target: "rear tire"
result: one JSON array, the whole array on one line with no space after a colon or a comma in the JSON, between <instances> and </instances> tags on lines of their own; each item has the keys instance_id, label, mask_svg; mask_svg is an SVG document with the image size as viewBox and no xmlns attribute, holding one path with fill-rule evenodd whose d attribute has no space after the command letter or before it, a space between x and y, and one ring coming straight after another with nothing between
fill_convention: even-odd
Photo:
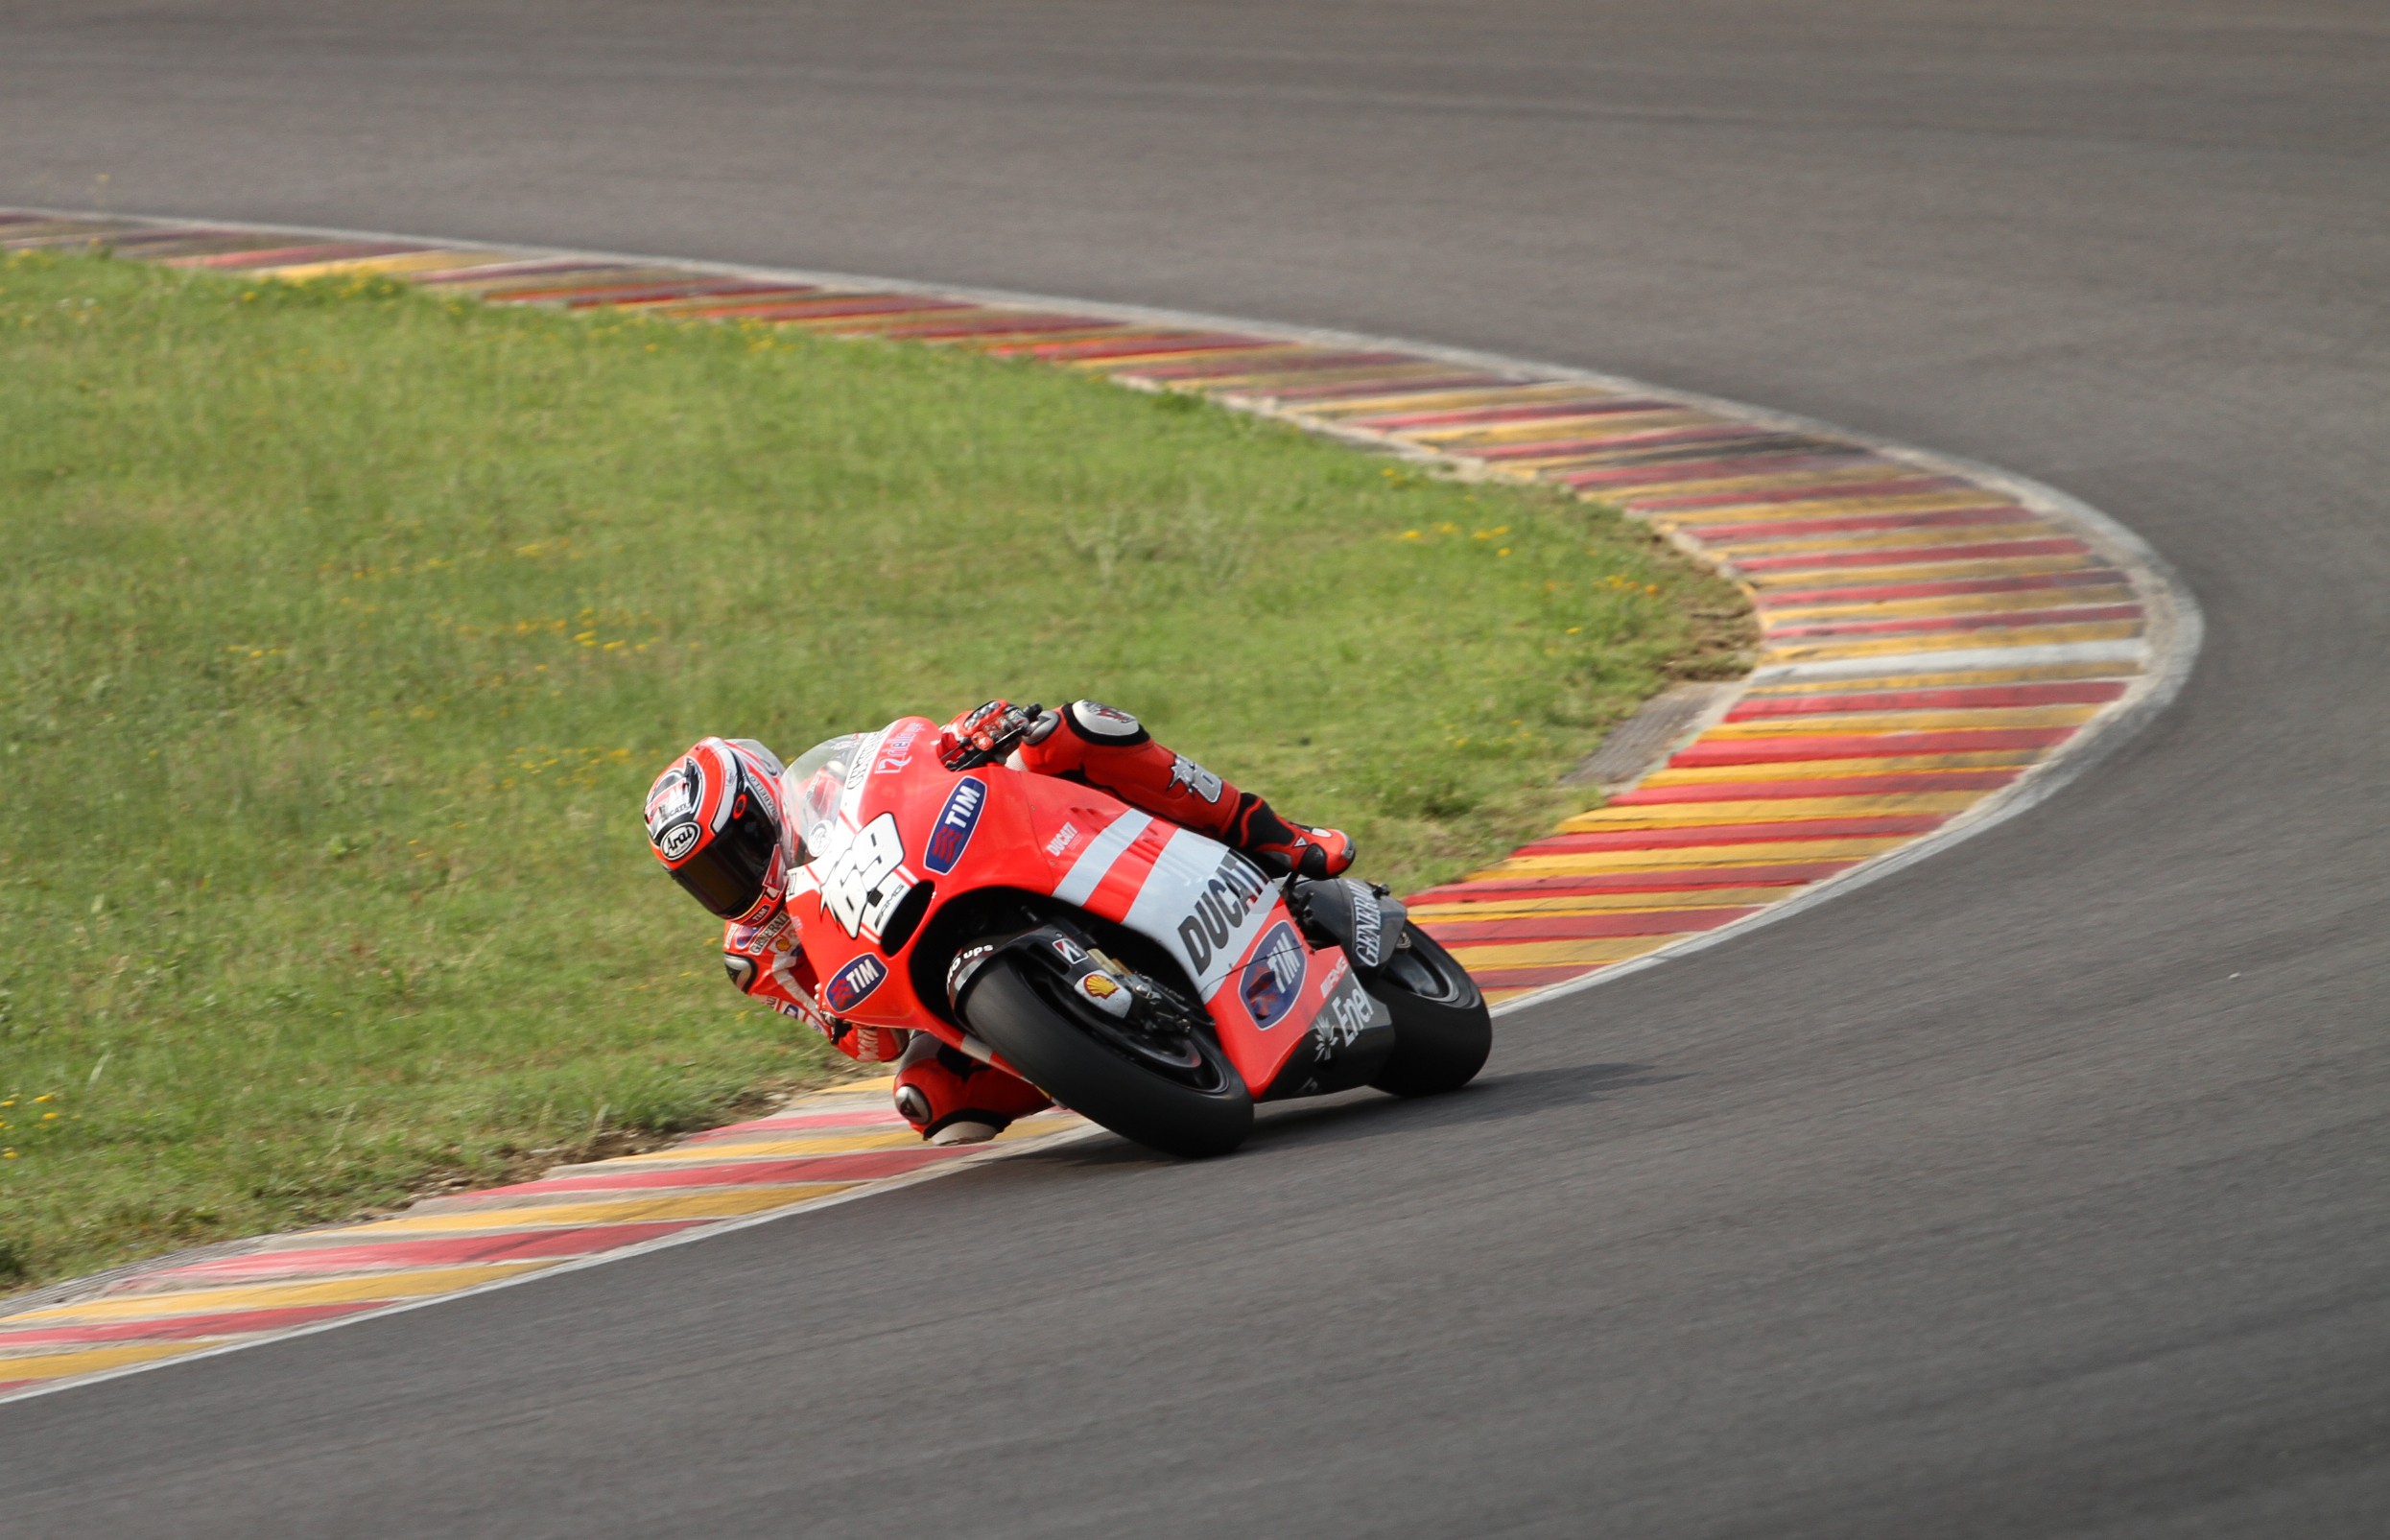
<instances>
[{"instance_id":1,"label":"rear tire","mask_svg":"<svg viewBox=\"0 0 2390 1540\"><path fill-rule=\"evenodd\" d=\"M999 956L988 960L969 990L963 1010L972 1031L1040 1089L1063 1105L1120 1135L1173 1156L1201 1158L1227 1153L1244 1141L1254 1121L1250 1093L1239 1073L1216 1045L1201 1033L1190 1034L1187 1046L1198 1066L1178 1078L1132 1059L1128 1050L1105 1039L1110 1024L1097 1024L1037 987L1040 981L1012 959Z\"/></svg>"},{"instance_id":2,"label":"rear tire","mask_svg":"<svg viewBox=\"0 0 2390 1540\"><path fill-rule=\"evenodd\" d=\"M1492 1038L1490 1013L1479 989L1457 960L1422 930L1406 925L1400 945L1383 967L1363 980L1369 993L1387 1007L1397 1033L1394 1049L1369 1083L1376 1088L1403 1098L1440 1094L1458 1089L1476 1076L1489 1055Z\"/></svg>"}]
</instances>

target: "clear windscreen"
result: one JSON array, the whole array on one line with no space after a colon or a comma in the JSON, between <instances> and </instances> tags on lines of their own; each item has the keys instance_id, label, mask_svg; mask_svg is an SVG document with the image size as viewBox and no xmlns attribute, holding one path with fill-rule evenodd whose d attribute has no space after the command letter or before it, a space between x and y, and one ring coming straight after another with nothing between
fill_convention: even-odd
<instances>
[{"instance_id":1,"label":"clear windscreen","mask_svg":"<svg viewBox=\"0 0 2390 1540\"><path fill-rule=\"evenodd\" d=\"M793 811L798 832L809 857L830 842L824 838L825 828L835 817L840 799L849 781L855 750L864 735L847 734L822 742L799 756L782 774L786 805Z\"/></svg>"}]
</instances>

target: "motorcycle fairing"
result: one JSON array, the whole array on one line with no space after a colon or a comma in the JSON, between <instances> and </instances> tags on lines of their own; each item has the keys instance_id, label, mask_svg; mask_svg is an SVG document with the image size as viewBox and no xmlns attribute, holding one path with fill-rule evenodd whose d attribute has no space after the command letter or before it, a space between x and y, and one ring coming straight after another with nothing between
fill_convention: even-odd
<instances>
[{"instance_id":1,"label":"motorcycle fairing","mask_svg":"<svg viewBox=\"0 0 2390 1540\"><path fill-rule=\"evenodd\" d=\"M917 906L889 947L882 939L923 878L916 865L928 847L938 803L924 815L917 805L928 785L906 786L908 770L939 770L935 755L916 752L923 734L935 732L926 718L909 718L879 730L834 740L798 758L783 780L784 803L800 824L806 861L793 880L787 901L817 975L826 981L841 978L864 956L889 964L868 991L859 992L837 1015L865 1026L909 1028L919 1025L920 1007L907 970L894 964L921 917Z\"/></svg>"},{"instance_id":2,"label":"motorcycle fairing","mask_svg":"<svg viewBox=\"0 0 2390 1540\"><path fill-rule=\"evenodd\" d=\"M1243 971L1279 911L1277 888L1243 855L1191 830L1172 827L1123 913L1104 915L1167 944L1197 987L1198 997L1208 1005L1230 979Z\"/></svg>"},{"instance_id":3,"label":"motorcycle fairing","mask_svg":"<svg viewBox=\"0 0 2390 1540\"><path fill-rule=\"evenodd\" d=\"M1155 940L1182 966L1214 1021L1220 1042L1257 1095L1275 1080L1290 1059L1317 1047L1308 1042L1337 990L1324 995L1316 984L1341 953L1315 954L1304 944L1277 887L1244 856L1220 842L1133 809L1091 788L1024 774L1018 789L1034 830L1051 831L1038 844L1055 867L1050 889L1056 897ZM1256 995L1273 997L1269 1007L1256 1008Z\"/></svg>"},{"instance_id":4,"label":"motorcycle fairing","mask_svg":"<svg viewBox=\"0 0 2390 1540\"><path fill-rule=\"evenodd\" d=\"M988 887L1042 892L1150 938L1182 966L1213 1019L1222 1047L1257 1096L1294 1059L1311 1072L1328 1060L1356 1061L1373 1001L1361 990L1340 947L1314 952L1303 941L1279 888L1246 858L1224 844L1134 809L1092 786L988 765L966 772L987 787L969 837L937 849L949 871L935 879L931 913L955 895ZM919 1028L939 1018L920 1001L901 954L927 924L898 926L892 949L878 944L917 887L930 881L924 866L959 779L923 746L935 745L935 726L925 718L910 718L841 743L834 762L791 793L804 809L807 862L790 895L816 970L826 981L866 954L889 963L886 977L857 996L845 1018L866 1026Z\"/></svg>"},{"instance_id":5,"label":"motorcycle fairing","mask_svg":"<svg viewBox=\"0 0 2390 1540\"><path fill-rule=\"evenodd\" d=\"M1364 989L1358 972L1340 947L1313 955L1319 977L1316 988L1318 1006L1310 1030L1281 1065L1271 1083L1260 1095L1269 1099L1328 1094L1367 1084L1393 1049L1396 1035L1390 1009Z\"/></svg>"}]
</instances>

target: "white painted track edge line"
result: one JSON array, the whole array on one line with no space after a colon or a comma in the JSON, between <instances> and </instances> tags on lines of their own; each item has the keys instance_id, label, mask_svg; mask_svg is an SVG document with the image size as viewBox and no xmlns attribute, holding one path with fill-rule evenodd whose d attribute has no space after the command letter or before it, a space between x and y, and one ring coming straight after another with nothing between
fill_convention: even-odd
<instances>
[{"instance_id":1,"label":"white painted track edge line","mask_svg":"<svg viewBox=\"0 0 2390 1540\"><path fill-rule=\"evenodd\" d=\"M1599 390L1648 395L1782 431L1835 438L1933 471L2001 488L2028 507L2073 526L2130 576L2149 611L2148 668L2120 701L2010 786L1941 827L1737 922L1574 980L1516 997L1491 1009L1499 1017L1564 998L1733 939L1894 873L2036 806L2114 751L2178 698L2204 641L2205 620L2189 589L2164 557L2129 528L2072 495L2015 473L1957 456L1915 448L1813 418L1601 371L1369 334L1025 292L679 257L343 228L9 205L12 211L50 217L420 245L429 249L500 250L534 257L659 265L699 273L764 278L840 289L930 295L1001 305L1067 309L1110 320L1262 335L1276 340L1366 350L1392 350L1526 382L1580 383ZM332 1329L695 1242L932 1179L980 1164L1081 1140L1104 1131L1092 1125L1029 1145L1001 1147L858 1190L718 1223L446 1293L400 1303L281 1333L0 1394L0 1405ZM1319 435L1425 462L1468 468L1468 458L1388 441L1377 435L1313 420L1263 398L1222 391L1219 404ZM1716 563L1696 543L1671 533L1669 539L1706 565ZM1748 675L1724 699L1729 708L1755 680Z\"/></svg>"},{"instance_id":2,"label":"white painted track edge line","mask_svg":"<svg viewBox=\"0 0 2390 1540\"><path fill-rule=\"evenodd\" d=\"M901 1176L859 1184L854 1190L814 1197L758 1214L701 1223L674 1234L554 1264L458 1290L392 1303L319 1322L83 1375L71 1375L0 1393L0 1407L135 1374L283 1342L626 1260L811 1213L915 1185L993 1161L1075 1145L1108 1131L1090 1122L1080 1127L1058 1130L1036 1141L996 1144Z\"/></svg>"}]
</instances>

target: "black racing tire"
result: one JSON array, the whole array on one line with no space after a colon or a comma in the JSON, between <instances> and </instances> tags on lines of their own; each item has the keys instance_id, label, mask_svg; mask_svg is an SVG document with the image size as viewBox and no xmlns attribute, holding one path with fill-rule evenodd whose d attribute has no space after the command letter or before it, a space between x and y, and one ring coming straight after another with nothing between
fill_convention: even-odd
<instances>
[{"instance_id":1,"label":"black racing tire","mask_svg":"<svg viewBox=\"0 0 2390 1540\"><path fill-rule=\"evenodd\" d=\"M1404 1098L1441 1094L1461 1088L1479 1073L1490 1054L1492 1034L1489 1009L1479 987L1451 954L1416 926L1405 925L1402 944L1382 968L1363 979L1368 992L1386 1006L1393 1018L1396 1037L1394 1049L1369 1083L1376 1088Z\"/></svg>"},{"instance_id":2,"label":"black racing tire","mask_svg":"<svg viewBox=\"0 0 2390 1540\"><path fill-rule=\"evenodd\" d=\"M1245 1141L1253 1123L1253 1102L1242 1078L1215 1043L1197 1032L1192 1043L1204 1067L1191 1084L1137 1063L1125 1051L1104 1040L1100 1030L1039 989L1023 963L1001 955L988 960L970 988L962 1009L972 1031L1056 1102L1126 1138L1165 1153L1185 1158L1203 1158L1228 1153Z\"/></svg>"}]
</instances>

